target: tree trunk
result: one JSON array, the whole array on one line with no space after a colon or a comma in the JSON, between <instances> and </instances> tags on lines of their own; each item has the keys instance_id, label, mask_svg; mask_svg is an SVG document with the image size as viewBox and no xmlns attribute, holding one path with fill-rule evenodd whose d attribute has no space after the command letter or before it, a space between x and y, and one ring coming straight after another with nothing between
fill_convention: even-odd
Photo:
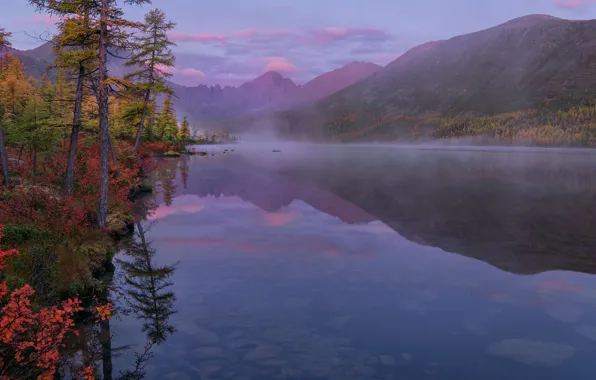
<instances>
[{"instance_id":1,"label":"tree trunk","mask_svg":"<svg viewBox=\"0 0 596 380\"><path fill-rule=\"evenodd\" d=\"M33 148L33 175L36 176L37 176L37 147Z\"/></svg>"},{"instance_id":2,"label":"tree trunk","mask_svg":"<svg viewBox=\"0 0 596 380\"><path fill-rule=\"evenodd\" d=\"M22 156L23 150L24 152L25 144L22 144L19 150L18 158L16 158L20 161Z\"/></svg>"},{"instance_id":3,"label":"tree trunk","mask_svg":"<svg viewBox=\"0 0 596 380\"><path fill-rule=\"evenodd\" d=\"M107 36L108 30L107 26L108 10L108 0L101 0L101 12L99 42L99 74L98 97L99 116L100 138L100 178L97 217L97 224L101 229L105 229L107 224L108 202L109 158L109 138L108 91L106 83L107 77Z\"/></svg>"},{"instance_id":4,"label":"tree trunk","mask_svg":"<svg viewBox=\"0 0 596 380\"><path fill-rule=\"evenodd\" d=\"M110 152L113 163L115 166L117 163L117 157L115 149L113 143L113 141L110 136L109 139Z\"/></svg>"},{"instance_id":5,"label":"tree trunk","mask_svg":"<svg viewBox=\"0 0 596 380\"><path fill-rule=\"evenodd\" d=\"M4 139L4 135L2 125L2 121L0 118L0 156L3 173L3 185L10 185L9 166L8 157L7 153Z\"/></svg>"},{"instance_id":6,"label":"tree trunk","mask_svg":"<svg viewBox=\"0 0 596 380\"><path fill-rule=\"evenodd\" d=\"M140 145L144 126L145 121L147 112L148 112L148 103L150 98L150 94L151 90L147 89L144 98L144 106L138 130L136 136L133 152L135 154L137 153Z\"/></svg>"},{"instance_id":7,"label":"tree trunk","mask_svg":"<svg viewBox=\"0 0 596 380\"><path fill-rule=\"evenodd\" d=\"M79 65L79 74L77 80L75 99L75 104L73 122L71 134L66 173L64 183L64 189L67 195L71 195L74 191L75 168L76 160L76 151L78 140L78 134L80 129L82 109L83 91L83 85L85 73L85 69L83 65Z\"/></svg>"}]
</instances>

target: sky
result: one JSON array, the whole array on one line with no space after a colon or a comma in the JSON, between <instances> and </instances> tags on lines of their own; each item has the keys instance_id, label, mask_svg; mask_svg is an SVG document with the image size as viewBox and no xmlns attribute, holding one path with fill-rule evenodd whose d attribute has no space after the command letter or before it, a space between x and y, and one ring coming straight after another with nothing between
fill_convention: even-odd
<instances>
[{"instance_id":1,"label":"sky","mask_svg":"<svg viewBox=\"0 0 596 380\"><path fill-rule=\"evenodd\" d=\"M154 8L162 9L177 26L170 36L177 44L174 50L177 57L176 66L173 70L174 82L186 85L208 84L239 85L269 71L277 71L301 84L319 75L354 61L366 61L384 65L395 59L412 47L428 41L444 39L494 26L514 18L530 14L546 14L569 19L596 19L596 0L249 0L226 0L212 1L190 0L153 0L153 4L140 7L125 7L126 17L139 22L147 11ZM0 26L13 33L13 45L19 49L31 49L41 44L39 37L52 34L54 20L43 14L36 13L26 0L0 0L2 7L0 14Z\"/></svg>"}]
</instances>

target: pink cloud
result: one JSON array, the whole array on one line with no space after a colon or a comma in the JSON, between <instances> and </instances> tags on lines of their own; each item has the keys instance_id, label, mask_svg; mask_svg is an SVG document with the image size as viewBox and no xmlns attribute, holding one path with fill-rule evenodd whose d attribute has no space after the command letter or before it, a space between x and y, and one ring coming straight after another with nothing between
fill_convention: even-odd
<instances>
[{"instance_id":1,"label":"pink cloud","mask_svg":"<svg viewBox=\"0 0 596 380\"><path fill-rule=\"evenodd\" d=\"M560 8L573 9L579 8L585 6L589 4L596 3L596 0L554 0L555 4Z\"/></svg>"},{"instance_id":2,"label":"pink cloud","mask_svg":"<svg viewBox=\"0 0 596 380\"><path fill-rule=\"evenodd\" d=\"M263 218L264 216L264 221L265 225L270 226L284 226L289 224L302 215L298 212L292 211L279 211L281 212L268 213L264 213Z\"/></svg>"},{"instance_id":3,"label":"pink cloud","mask_svg":"<svg viewBox=\"0 0 596 380\"><path fill-rule=\"evenodd\" d=\"M220 34L207 32L199 33L171 32L169 35L173 42L196 42L201 43L216 42L222 44L231 39L246 39L250 40L256 38L288 39L296 43L304 45L327 45L340 40L359 37L368 40L384 40L391 39L391 36L386 32L380 29L367 27L325 27L308 30L286 30L282 29L266 30L261 30L257 28L248 28L235 32ZM581 1L579 0L566 0L569 1Z\"/></svg>"},{"instance_id":4,"label":"pink cloud","mask_svg":"<svg viewBox=\"0 0 596 380\"><path fill-rule=\"evenodd\" d=\"M258 32L259 31L255 28L250 28L241 30L240 31L235 33L234 36L238 38L251 38L255 36Z\"/></svg>"},{"instance_id":5,"label":"pink cloud","mask_svg":"<svg viewBox=\"0 0 596 380\"><path fill-rule=\"evenodd\" d=\"M195 68L186 68L182 69L176 70L179 75L191 78L204 78L205 74L200 70Z\"/></svg>"},{"instance_id":6,"label":"pink cloud","mask_svg":"<svg viewBox=\"0 0 596 380\"><path fill-rule=\"evenodd\" d=\"M335 42L335 41L353 37L363 37L369 39L389 39L390 37L387 33L382 30L374 28L356 28L334 27L324 27L326 28L315 29L310 32L314 37L314 42L325 45Z\"/></svg>"},{"instance_id":7,"label":"pink cloud","mask_svg":"<svg viewBox=\"0 0 596 380\"><path fill-rule=\"evenodd\" d=\"M162 72L172 74L176 79L181 80L185 82L185 84L195 85L200 83L205 76L204 72L196 68L185 68L169 67L161 65L158 65L157 69Z\"/></svg>"},{"instance_id":8,"label":"pink cloud","mask_svg":"<svg viewBox=\"0 0 596 380\"><path fill-rule=\"evenodd\" d=\"M285 57L266 57L261 59L266 62L263 72L276 71L286 73L291 73L300 72L301 70L297 67Z\"/></svg>"},{"instance_id":9,"label":"pink cloud","mask_svg":"<svg viewBox=\"0 0 596 380\"><path fill-rule=\"evenodd\" d=\"M221 43L225 42L226 38L224 35L209 33L192 33L176 32L172 32L168 34L170 38L173 42L201 42L199 43L214 42Z\"/></svg>"},{"instance_id":10,"label":"pink cloud","mask_svg":"<svg viewBox=\"0 0 596 380\"><path fill-rule=\"evenodd\" d=\"M35 25L39 25L52 26L54 25L58 22L62 20L62 18L47 14L35 14L32 18L23 20L26 24Z\"/></svg>"}]
</instances>

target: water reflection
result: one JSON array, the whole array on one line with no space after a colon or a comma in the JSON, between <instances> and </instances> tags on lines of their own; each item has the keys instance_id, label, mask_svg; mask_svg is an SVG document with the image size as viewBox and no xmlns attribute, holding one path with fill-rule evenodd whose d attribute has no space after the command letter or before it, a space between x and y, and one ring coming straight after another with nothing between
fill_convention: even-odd
<instances>
[{"instance_id":1,"label":"water reflection","mask_svg":"<svg viewBox=\"0 0 596 380\"><path fill-rule=\"evenodd\" d=\"M114 305L111 319L101 321L87 320L78 325L78 336L74 336L68 344L70 349L61 367L61 377L69 378L83 368L91 366L95 368L99 378L106 380L140 380L147 376L146 366L152 360L154 348L162 345L176 330L170 322L170 317L175 314L174 305L176 298L170 279L175 271L175 265L159 265L155 263L156 251L146 237L146 233L153 225L137 220L135 237L123 243L123 249L115 260L117 267L115 278L105 278L107 284L97 300L102 303L110 302ZM142 345L137 339L131 341L118 335L114 335L111 324L132 318L143 321L140 330L145 336L145 341ZM125 343L113 348L115 339Z\"/></svg>"},{"instance_id":2,"label":"water reflection","mask_svg":"<svg viewBox=\"0 0 596 380\"><path fill-rule=\"evenodd\" d=\"M589 223L593 210L593 181L579 178L594 170L563 156L547 162L526 156L527 164L509 168L497 157L430 156L419 160L406 156L352 155L331 151L325 155L314 154L306 161L284 159L284 153L261 158L267 162L236 156L184 157L166 162L156 174L161 189L154 199L159 206L147 219L159 222L150 232L138 227L153 248L122 259L136 268L125 276L133 294L148 284L146 276L129 276L153 268L175 261L183 262L163 280L178 297L180 311L164 322L151 313L113 320L111 327L117 341L151 346L151 331L170 331L163 326L176 326L178 333L168 335L167 341L150 349L154 359L147 363L147 378L263 380L284 379L382 380L401 379L579 379L596 372L596 280L587 274L558 271L525 276L504 272L531 273L560 268L590 272L594 261L587 253L595 247ZM133 360L115 357L114 368L130 367ZM151 302L140 302L137 310L150 309ZM149 300L152 292L130 300Z\"/></svg>"},{"instance_id":3,"label":"water reflection","mask_svg":"<svg viewBox=\"0 0 596 380\"><path fill-rule=\"evenodd\" d=\"M126 287L127 301L137 318L143 320L142 330L147 336L149 344L162 344L176 330L169 322L170 316L175 313L174 309L175 295L171 290L172 282L169 280L175 271L175 265L157 265L152 261L157 251L150 247L147 241L145 228L142 223L136 222L136 228L139 239L130 243L125 252L127 260L116 259L125 274L124 280Z\"/></svg>"},{"instance_id":4,"label":"water reflection","mask_svg":"<svg viewBox=\"0 0 596 380\"><path fill-rule=\"evenodd\" d=\"M176 194L194 194L204 197L237 196L268 212L276 212L298 199L322 212L335 216L348 223L367 223L378 220L409 240L484 261L503 270L515 273L530 274L559 269L596 273L596 261L591 258L596 249L596 236L593 227L596 222L596 168L589 154L572 155L559 152L550 155L543 152L523 155L519 152L474 152L430 151L423 155L372 150L363 154L336 153L331 150L323 154L319 151L284 161L282 156L260 158L266 161L249 164L250 158L222 157L205 165L201 157L183 157L179 163L173 161L161 170L187 172L189 164L193 165L193 175L183 174L184 189ZM163 195L166 204L171 205L171 193Z\"/></svg>"}]
</instances>

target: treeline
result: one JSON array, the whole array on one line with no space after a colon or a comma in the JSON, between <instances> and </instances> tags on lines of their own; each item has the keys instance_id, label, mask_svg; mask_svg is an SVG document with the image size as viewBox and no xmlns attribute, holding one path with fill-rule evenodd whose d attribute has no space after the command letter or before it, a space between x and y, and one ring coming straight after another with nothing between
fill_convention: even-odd
<instances>
[{"instance_id":1,"label":"treeline","mask_svg":"<svg viewBox=\"0 0 596 380\"><path fill-rule=\"evenodd\" d=\"M587 102L583 105L571 106L566 109L553 109L549 108L529 110L493 115L450 117L434 115L387 115L377 107L361 107L337 112L325 122L324 131L326 138L330 140L350 141L372 139L388 140L392 139L417 140L452 139L470 138L487 143L504 144L518 144L544 146L570 146L587 147L596 146L596 102Z\"/></svg>"}]
</instances>

